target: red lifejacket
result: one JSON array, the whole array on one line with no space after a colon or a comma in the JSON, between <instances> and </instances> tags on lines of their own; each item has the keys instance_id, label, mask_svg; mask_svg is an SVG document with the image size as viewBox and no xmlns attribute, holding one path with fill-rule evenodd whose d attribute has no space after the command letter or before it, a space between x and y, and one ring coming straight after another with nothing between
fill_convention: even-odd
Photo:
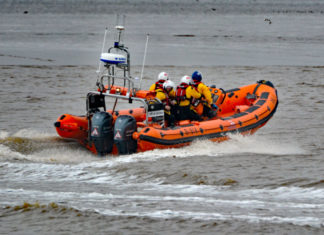
<instances>
[{"instance_id":1,"label":"red lifejacket","mask_svg":"<svg viewBox=\"0 0 324 235\"><path fill-rule=\"evenodd\" d=\"M164 84L165 80L160 79L162 80L158 80L155 84L155 90L159 89L163 89L163 82Z\"/></svg>"},{"instance_id":2,"label":"red lifejacket","mask_svg":"<svg viewBox=\"0 0 324 235\"><path fill-rule=\"evenodd\" d=\"M185 83L181 83L177 88L175 94L177 103L179 104L181 102L179 101L183 101L187 99L186 92L186 90L189 85Z\"/></svg>"},{"instance_id":3,"label":"red lifejacket","mask_svg":"<svg viewBox=\"0 0 324 235\"><path fill-rule=\"evenodd\" d=\"M164 93L166 97L165 102L165 104L170 106L171 104L168 92L167 91L163 89Z\"/></svg>"}]
</instances>

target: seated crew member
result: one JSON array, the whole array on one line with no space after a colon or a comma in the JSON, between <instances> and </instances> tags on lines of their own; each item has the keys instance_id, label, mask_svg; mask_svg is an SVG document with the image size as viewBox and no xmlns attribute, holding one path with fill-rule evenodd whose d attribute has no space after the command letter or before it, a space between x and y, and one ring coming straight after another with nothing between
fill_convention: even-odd
<instances>
[{"instance_id":1,"label":"seated crew member","mask_svg":"<svg viewBox=\"0 0 324 235\"><path fill-rule=\"evenodd\" d=\"M180 121L181 120L201 120L201 118L195 111L192 105L193 100L195 99L199 99L201 98L201 94L197 92L193 85L193 81L191 77L189 76L183 76L179 85L176 90L176 100L178 105L176 111L176 119Z\"/></svg>"},{"instance_id":2,"label":"seated crew member","mask_svg":"<svg viewBox=\"0 0 324 235\"><path fill-rule=\"evenodd\" d=\"M165 72L160 72L158 76L158 77L157 81L150 86L149 90L152 91L156 91L156 89L163 89L163 83L168 80L169 80L169 77L167 73Z\"/></svg>"},{"instance_id":3,"label":"seated crew member","mask_svg":"<svg viewBox=\"0 0 324 235\"><path fill-rule=\"evenodd\" d=\"M156 98L158 98L164 105L164 113L165 119L167 123L167 126L174 126L175 121L175 117L172 111L172 106L176 103L174 100L175 96L175 92L174 90L175 84L171 80L167 80L167 81L163 83L163 89L159 88L155 90L156 92Z\"/></svg>"},{"instance_id":4,"label":"seated crew member","mask_svg":"<svg viewBox=\"0 0 324 235\"><path fill-rule=\"evenodd\" d=\"M202 74L198 71L194 71L192 75L192 78L194 82L196 90L200 93L206 102L203 102L204 106L203 107L203 116L206 116L210 118L214 117L216 114L215 108L216 110L217 108L217 107L213 102L210 90L205 84L201 82L202 78Z\"/></svg>"}]
</instances>

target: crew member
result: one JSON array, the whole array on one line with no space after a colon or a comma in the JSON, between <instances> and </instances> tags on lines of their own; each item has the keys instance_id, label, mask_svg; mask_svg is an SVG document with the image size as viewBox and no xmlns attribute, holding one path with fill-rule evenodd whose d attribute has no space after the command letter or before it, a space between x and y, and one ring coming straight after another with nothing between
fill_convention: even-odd
<instances>
[{"instance_id":1,"label":"crew member","mask_svg":"<svg viewBox=\"0 0 324 235\"><path fill-rule=\"evenodd\" d=\"M167 73L165 72L160 72L158 76L158 77L157 81L150 86L149 90L152 91L156 91L156 89L163 89L163 83L168 80L169 80L169 77Z\"/></svg>"},{"instance_id":2,"label":"crew member","mask_svg":"<svg viewBox=\"0 0 324 235\"><path fill-rule=\"evenodd\" d=\"M176 111L176 119L179 120L187 120L187 119L200 121L201 117L196 113L192 105L196 98L196 100L201 98L201 94L197 92L194 86L193 87L194 82L190 76L183 76L181 79L180 85L177 87L176 92L176 100L178 105Z\"/></svg>"},{"instance_id":3,"label":"crew member","mask_svg":"<svg viewBox=\"0 0 324 235\"><path fill-rule=\"evenodd\" d=\"M168 127L169 126L174 126L175 121L175 117L173 113L173 109L172 107L176 104L175 99L175 93L174 89L175 85L173 81L169 80L168 80L163 83L163 89L159 88L155 90L156 92L156 98L158 98L164 105L164 116Z\"/></svg>"},{"instance_id":4,"label":"crew member","mask_svg":"<svg viewBox=\"0 0 324 235\"><path fill-rule=\"evenodd\" d=\"M198 71L194 71L192 75L192 78L194 82L194 85L196 89L201 95L204 99L205 102L203 102L203 116L206 116L210 118L214 117L216 114L217 107L213 102L210 90L202 81L202 74Z\"/></svg>"}]
</instances>

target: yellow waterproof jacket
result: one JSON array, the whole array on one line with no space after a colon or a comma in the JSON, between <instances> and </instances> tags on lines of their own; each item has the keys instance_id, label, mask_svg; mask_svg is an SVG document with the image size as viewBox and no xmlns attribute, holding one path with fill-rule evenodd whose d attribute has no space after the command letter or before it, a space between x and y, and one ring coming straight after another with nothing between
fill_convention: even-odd
<instances>
[{"instance_id":1,"label":"yellow waterproof jacket","mask_svg":"<svg viewBox=\"0 0 324 235\"><path fill-rule=\"evenodd\" d=\"M154 83L150 86L149 91L156 91L156 89L161 89L163 85L163 82L164 84L165 80L158 80L158 81ZM157 85L158 84L161 86L157 87Z\"/></svg>"},{"instance_id":2,"label":"yellow waterproof jacket","mask_svg":"<svg viewBox=\"0 0 324 235\"><path fill-rule=\"evenodd\" d=\"M202 95L198 92L196 90L193 86L188 86L186 89L186 99L181 101L180 100L179 106L187 106L191 104L191 102L192 98L199 99L201 96Z\"/></svg>"},{"instance_id":3,"label":"yellow waterproof jacket","mask_svg":"<svg viewBox=\"0 0 324 235\"><path fill-rule=\"evenodd\" d=\"M206 85L200 82L197 87L198 92L203 95L208 104L211 105L213 102L210 90L209 89Z\"/></svg>"},{"instance_id":4,"label":"yellow waterproof jacket","mask_svg":"<svg viewBox=\"0 0 324 235\"><path fill-rule=\"evenodd\" d=\"M168 93L169 99L175 99L175 91L173 89Z\"/></svg>"},{"instance_id":5,"label":"yellow waterproof jacket","mask_svg":"<svg viewBox=\"0 0 324 235\"><path fill-rule=\"evenodd\" d=\"M162 89L158 89L154 91L156 91L156 98L157 98L163 102L167 99L174 99L175 97L175 91L172 89L168 94L168 98L166 95L165 91Z\"/></svg>"},{"instance_id":6,"label":"yellow waterproof jacket","mask_svg":"<svg viewBox=\"0 0 324 235\"><path fill-rule=\"evenodd\" d=\"M155 91L156 85L154 82L150 87L149 90L150 91Z\"/></svg>"},{"instance_id":7,"label":"yellow waterproof jacket","mask_svg":"<svg viewBox=\"0 0 324 235\"><path fill-rule=\"evenodd\" d=\"M173 99L175 96L175 91L173 89L168 93L168 97L166 94L164 90L162 89L158 89L154 91L156 91L156 98L157 98L163 103L166 105L171 105L167 102L170 102L169 98ZM166 113L170 115L170 111L168 110L164 110L165 112Z\"/></svg>"},{"instance_id":8,"label":"yellow waterproof jacket","mask_svg":"<svg viewBox=\"0 0 324 235\"><path fill-rule=\"evenodd\" d=\"M154 96L164 103L166 102L164 101L168 98L167 97L165 93L162 89L158 89L154 91L156 91L156 96Z\"/></svg>"}]
</instances>

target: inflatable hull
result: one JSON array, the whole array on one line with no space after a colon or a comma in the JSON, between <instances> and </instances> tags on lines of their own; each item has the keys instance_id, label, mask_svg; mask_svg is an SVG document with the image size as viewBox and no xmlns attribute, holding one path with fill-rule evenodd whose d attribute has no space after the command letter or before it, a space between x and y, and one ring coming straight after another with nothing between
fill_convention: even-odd
<instances>
[{"instance_id":1,"label":"inflatable hull","mask_svg":"<svg viewBox=\"0 0 324 235\"><path fill-rule=\"evenodd\" d=\"M276 111L278 104L277 92L271 82L263 81L259 81L258 83L225 91L221 89L211 88L215 103L219 108L216 117L208 120L206 119L200 122L187 120L181 121L174 127L162 127L159 125L143 125L146 116L144 108L128 110L123 110L116 112L106 111L111 113L114 123L118 117L127 115L133 117L137 126L131 134L131 141L135 141L137 145L136 152L146 151L155 149L176 148L188 145L193 141L198 140L224 141L228 139L229 134L239 133L243 135L247 135L252 134L267 123ZM99 153L91 140L88 118L84 116L76 116L65 114L60 116L55 124L57 133L62 137L75 139L94 153ZM123 152L114 142L110 154L118 154ZM116 141L119 133L115 131L115 138L111 141Z\"/></svg>"}]
</instances>

